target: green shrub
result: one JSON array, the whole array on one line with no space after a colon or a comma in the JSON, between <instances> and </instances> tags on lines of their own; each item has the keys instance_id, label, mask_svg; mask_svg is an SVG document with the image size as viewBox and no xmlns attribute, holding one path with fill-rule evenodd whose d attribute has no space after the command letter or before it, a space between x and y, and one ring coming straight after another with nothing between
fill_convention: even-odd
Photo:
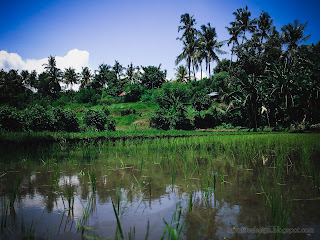
<instances>
[{"instance_id":1,"label":"green shrub","mask_svg":"<svg viewBox=\"0 0 320 240\"><path fill-rule=\"evenodd\" d=\"M205 114L205 116L204 117L198 116L195 117L194 123L196 128L206 129L207 128L213 128L217 125L217 121L218 122L213 114Z\"/></svg>"},{"instance_id":2,"label":"green shrub","mask_svg":"<svg viewBox=\"0 0 320 240\"><path fill-rule=\"evenodd\" d=\"M115 103L115 99L114 97L110 95L105 95L107 96L103 96L103 97L99 102L102 104L108 105L108 106L114 103Z\"/></svg>"},{"instance_id":3,"label":"green shrub","mask_svg":"<svg viewBox=\"0 0 320 240\"><path fill-rule=\"evenodd\" d=\"M172 128L179 130L193 130L194 128L194 124L191 120L187 118L183 115L179 116L177 116L172 118L171 123Z\"/></svg>"},{"instance_id":4,"label":"green shrub","mask_svg":"<svg viewBox=\"0 0 320 240\"><path fill-rule=\"evenodd\" d=\"M24 111L24 119L27 129L33 131L37 132L38 131L49 131L53 130L53 122L51 117L43 107L38 105L35 105L35 106L28 108L27 107Z\"/></svg>"},{"instance_id":5,"label":"green shrub","mask_svg":"<svg viewBox=\"0 0 320 240\"><path fill-rule=\"evenodd\" d=\"M116 129L116 125L114 120L112 119L107 119L107 130L110 131L115 131Z\"/></svg>"},{"instance_id":6,"label":"green shrub","mask_svg":"<svg viewBox=\"0 0 320 240\"><path fill-rule=\"evenodd\" d=\"M196 111L200 113L200 111L207 110L208 110L212 103L212 99L203 91L200 91L195 93L192 99L192 105Z\"/></svg>"},{"instance_id":7,"label":"green shrub","mask_svg":"<svg viewBox=\"0 0 320 240\"><path fill-rule=\"evenodd\" d=\"M126 95L124 95L124 102L135 102L140 101L141 97L144 93L146 91L145 87L141 87L140 84L134 83L136 84L130 84L126 90Z\"/></svg>"},{"instance_id":8,"label":"green shrub","mask_svg":"<svg viewBox=\"0 0 320 240\"><path fill-rule=\"evenodd\" d=\"M93 105L97 104L97 102L100 98L100 95L93 89L80 89L80 91L76 93L75 94L75 98L78 103L91 103Z\"/></svg>"},{"instance_id":9,"label":"green shrub","mask_svg":"<svg viewBox=\"0 0 320 240\"><path fill-rule=\"evenodd\" d=\"M154 115L151 116L150 123L150 127L163 130L169 130L170 126L170 121L168 117L166 117L164 111L160 110L157 110Z\"/></svg>"},{"instance_id":10,"label":"green shrub","mask_svg":"<svg viewBox=\"0 0 320 240\"><path fill-rule=\"evenodd\" d=\"M153 101L154 99L154 93L158 90L145 90L143 95L142 93L141 100L142 102L146 102Z\"/></svg>"},{"instance_id":11,"label":"green shrub","mask_svg":"<svg viewBox=\"0 0 320 240\"><path fill-rule=\"evenodd\" d=\"M52 120L53 124L53 127L54 131L58 131L75 132L79 131L79 122L75 115L75 114L73 111L69 110L53 109L51 113Z\"/></svg>"},{"instance_id":12,"label":"green shrub","mask_svg":"<svg viewBox=\"0 0 320 240\"><path fill-rule=\"evenodd\" d=\"M0 109L0 129L7 131L21 131L23 128L23 124L22 119L17 110L14 108L6 106L1 106Z\"/></svg>"},{"instance_id":13,"label":"green shrub","mask_svg":"<svg viewBox=\"0 0 320 240\"><path fill-rule=\"evenodd\" d=\"M96 130L100 131L105 130L105 124L107 123L107 119L105 115L102 111L91 110L87 110L84 115L83 120L86 126L90 127L94 127Z\"/></svg>"}]
</instances>

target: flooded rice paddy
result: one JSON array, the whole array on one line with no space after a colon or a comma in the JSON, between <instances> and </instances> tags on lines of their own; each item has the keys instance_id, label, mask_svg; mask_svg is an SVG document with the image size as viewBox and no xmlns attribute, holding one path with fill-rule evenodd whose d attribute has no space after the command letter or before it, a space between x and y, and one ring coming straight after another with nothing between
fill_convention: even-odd
<instances>
[{"instance_id":1,"label":"flooded rice paddy","mask_svg":"<svg viewBox=\"0 0 320 240\"><path fill-rule=\"evenodd\" d=\"M63 141L52 144L1 144L0 199L1 239L17 239L21 238L40 239L217 239L320 239L320 134L260 134L250 135L204 136L181 138L121 140L113 141L101 140L97 142L83 141L74 144Z\"/></svg>"}]
</instances>

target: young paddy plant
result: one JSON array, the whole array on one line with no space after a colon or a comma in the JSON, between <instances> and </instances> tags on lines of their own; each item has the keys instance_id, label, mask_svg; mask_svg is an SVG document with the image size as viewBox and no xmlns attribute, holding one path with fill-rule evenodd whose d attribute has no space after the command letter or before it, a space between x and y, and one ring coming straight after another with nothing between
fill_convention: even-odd
<instances>
[{"instance_id":1,"label":"young paddy plant","mask_svg":"<svg viewBox=\"0 0 320 240\"><path fill-rule=\"evenodd\" d=\"M111 198L112 205L114 212L114 213L116 217L117 223L116 237L117 239L118 231L120 235L120 239L124 239L124 236L121 224L118 213L115 207L113 200Z\"/></svg>"},{"instance_id":2,"label":"young paddy plant","mask_svg":"<svg viewBox=\"0 0 320 240\"><path fill-rule=\"evenodd\" d=\"M172 167L171 172L171 180L172 188L175 183L176 177L176 172L174 167Z\"/></svg>"},{"instance_id":3,"label":"young paddy plant","mask_svg":"<svg viewBox=\"0 0 320 240\"><path fill-rule=\"evenodd\" d=\"M10 208L14 208L14 204L17 198L19 192L20 184L22 180L22 176L23 175L19 174L18 175L14 182L13 183L12 188L12 192L11 192L9 200L10 200Z\"/></svg>"},{"instance_id":4,"label":"young paddy plant","mask_svg":"<svg viewBox=\"0 0 320 240\"><path fill-rule=\"evenodd\" d=\"M65 206L63 194L61 195L64 207L69 211L73 211L74 207L74 188L71 184L67 184L63 190L64 195L67 201L68 207L67 209Z\"/></svg>"},{"instance_id":5,"label":"young paddy plant","mask_svg":"<svg viewBox=\"0 0 320 240\"><path fill-rule=\"evenodd\" d=\"M311 176L312 181L315 188L320 188L320 171L318 167L317 167L315 163L309 165L309 172Z\"/></svg>"},{"instance_id":6,"label":"young paddy plant","mask_svg":"<svg viewBox=\"0 0 320 240\"><path fill-rule=\"evenodd\" d=\"M222 170L220 171L221 183L222 184L226 183L225 182L224 177L225 176Z\"/></svg>"},{"instance_id":7,"label":"young paddy plant","mask_svg":"<svg viewBox=\"0 0 320 240\"><path fill-rule=\"evenodd\" d=\"M90 229L86 226L85 226L89 218L89 215L95 210L96 206L96 199L94 194L90 194L92 195L88 198L88 202L86 206L84 207L83 208L82 213L82 217L78 220L77 225L77 229L80 230L81 230L81 234L83 235L85 230L89 231L88 230Z\"/></svg>"},{"instance_id":8,"label":"young paddy plant","mask_svg":"<svg viewBox=\"0 0 320 240\"><path fill-rule=\"evenodd\" d=\"M283 197L282 193L281 192L281 186L272 187L270 182L265 180L268 177L265 172L264 171L259 174L259 182L261 190L260 194L264 196L266 201L266 203L269 209L269 218L271 226L281 228L285 228L286 226L292 210L292 203ZM282 239L282 234L278 233L274 233L274 239Z\"/></svg>"},{"instance_id":9,"label":"young paddy plant","mask_svg":"<svg viewBox=\"0 0 320 240\"><path fill-rule=\"evenodd\" d=\"M189 209L188 207L190 213L191 210L192 212L193 206L193 193L191 193L189 197Z\"/></svg>"},{"instance_id":10,"label":"young paddy plant","mask_svg":"<svg viewBox=\"0 0 320 240\"><path fill-rule=\"evenodd\" d=\"M97 179L94 173L93 172L89 173L88 171L89 180L92 191L93 192L97 191L96 190Z\"/></svg>"},{"instance_id":11,"label":"young paddy plant","mask_svg":"<svg viewBox=\"0 0 320 240\"><path fill-rule=\"evenodd\" d=\"M150 176L148 179L149 179L148 183L149 191L149 196L151 200L152 192L151 180Z\"/></svg>"},{"instance_id":12,"label":"young paddy plant","mask_svg":"<svg viewBox=\"0 0 320 240\"><path fill-rule=\"evenodd\" d=\"M176 208L171 220L171 224L169 225L167 221L164 218L163 220L165 224L166 228L165 228L161 237L161 240L163 240L168 232L168 239L171 240L178 240L180 236L185 223L185 220L182 220L182 223L180 223L182 212L181 202L180 202L176 204Z\"/></svg>"},{"instance_id":13,"label":"young paddy plant","mask_svg":"<svg viewBox=\"0 0 320 240\"><path fill-rule=\"evenodd\" d=\"M3 198L3 201L0 202L2 203L1 210L2 210L1 213L1 227L0 225L1 229L0 230L6 234L6 230L8 218L9 214L10 202L6 201L7 200Z\"/></svg>"},{"instance_id":14,"label":"young paddy plant","mask_svg":"<svg viewBox=\"0 0 320 240\"><path fill-rule=\"evenodd\" d=\"M34 224L33 218L31 224L29 226L25 226L23 215L21 215L21 219L20 226L21 230L20 235L20 239L35 239L36 235L35 233L37 228L38 224L42 217L44 212L43 212L41 216L39 217L35 223Z\"/></svg>"},{"instance_id":15,"label":"young paddy plant","mask_svg":"<svg viewBox=\"0 0 320 240\"><path fill-rule=\"evenodd\" d=\"M57 165L57 168L54 174L54 180L53 178L54 183L53 186L55 190L56 192L57 190L59 185L60 173L60 165Z\"/></svg>"}]
</instances>

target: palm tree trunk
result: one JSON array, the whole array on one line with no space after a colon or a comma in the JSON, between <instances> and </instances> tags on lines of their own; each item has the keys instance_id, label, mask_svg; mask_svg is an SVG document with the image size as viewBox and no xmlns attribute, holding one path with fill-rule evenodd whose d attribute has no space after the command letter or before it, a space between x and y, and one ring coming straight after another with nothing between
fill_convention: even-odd
<instances>
[{"instance_id":1,"label":"palm tree trunk","mask_svg":"<svg viewBox=\"0 0 320 240\"><path fill-rule=\"evenodd\" d=\"M202 62L200 63L201 71L201 81L202 79Z\"/></svg>"},{"instance_id":2,"label":"palm tree trunk","mask_svg":"<svg viewBox=\"0 0 320 240\"><path fill-rule=\"evenodd\" d=\"M231 58L229 68L229 72L230 72L232 61L233 54L234 48L234 41L233 44L231 52Z\"/></svg>"},{"instance_id":3,"label":"palm tree trunk","mask_svg":"<svg viewBox=\"0 0 320 240\"><path fill-rule=\"evenodd\" d=\"M209 63L209 80L210 78L210 61Z\"/></svg>"},{"instance_id":4,"label":"palm tree trunk","mask_svg":"<svg viewBox=\"0 0 320 240\"><path fill-rule=\"evenodd\" d=\"M191 68L190 64L191 65L190 61L188 64L189 73L189 77L188 81L190 81L191 77L190 72Z\"/></svg>"},{"instance_id":5,"label":"palm tree trunk","mask_svg":"<svg viewBox=\"0 0 320 240\"><path fill-rule=\"evenodd\" d=\"M193 65L193 70L194 76L194 80L196 80L195 69L194 63Z\"/></svg>"}]
</instances>

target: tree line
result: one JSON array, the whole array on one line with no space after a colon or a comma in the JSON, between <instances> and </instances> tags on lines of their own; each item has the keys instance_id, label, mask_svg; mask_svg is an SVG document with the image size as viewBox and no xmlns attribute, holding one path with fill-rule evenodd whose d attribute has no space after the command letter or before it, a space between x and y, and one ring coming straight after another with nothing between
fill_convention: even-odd
<instances>
[{"instance_id":1,"label":"tree line","mask_svg":"<svg viewBox=\"0 0 320 240\"><path fill-rule=\"evenodd\" d=\"M279 33L273 24L273 20L267 12L262 11L259 17L253 18L247 6L244 8L240 8L233 12L235 19L226 27L231 37L224 41L218 41L215 29L209 24L201 26L201 31L195 28L196 22L194 18L187 13L182 15L178 32L183 30L182 37L178 38L183 44L183 52L177 57L176 64L185 58L187 67L179 66L177 76L179 81L191 81L190 72L195 73L200 66L202 72L202 64L204 60L210 77L210 62L216 61L215 74L226 71L229 75L220 83L216 83L217 88L215 90L219 92L222 101L228 106L226 111L240 117L237 124L248 126L255 129L264 125L289 127L291 125L318 123L320 119L319 104L320 77L319 73L320 65L318 60L320 56L320 43L308 45L302 45L311 35L305 36L306 23L302 23L297 20L282 27ZM217 54L224 53L221 48L224 43L231 45L231 59L220 61ZM235 56L236 60L232 61Z\"/></svg>"},{"instance_id":2,"label":"tree line","mask_svg":"<svg viewBox=\"0 0 320 240\"><path fill-rule=\"evenodd\" d=\"M297 20L282 27L281 32L277 31L269 14L262 11L259 17L253 18L247 6L233 12L234 20L226 28L231 36L228 40L219 41L214 27L209 23L196 30L196 19L188 13L181 15L178 31L181 35L177 39L182 42L182 52L177 57L175 63L178 67L174 81L166 81L166 70L161 70L161 64L157 66L138 67L131 64L125 68L117 60L113 66L101 64L98 70L93 73L86 66L79 75L73 68L68 68L63 71L57 68L55 58L50 56L43 72L38 75L35 71L0 71L0 103L22 109L36 103L45 107L51 105L55 107L62 106L67 102L75 102L94 105L99 104L108 106L112 103L121 102L153 101L157 107L151 117L150 127L164 129L180 129L211 128L223 124L246 127L256 130L265 126L276 129L301 126L309 127L320 122L319 102L320 78L320 42L309 45L302 44L311 36L305 36L306 23L301 23ZM226 53L221 49L224 44L231 46L231 59L220 60L218 55ZM210 77L202 78L202 63L205 63L205 68ZM207 94L218 91L219 97L215 100ZM71 90L63 91L61 87L63 81ZM80 85L79 91L74 92L71 87L76 84ZM195 73L201 71L201 79L197 82ZM185 66L179 64L185 60ZM212 67L215 61L217 66Z\"/></svg>"}]
</instances>

